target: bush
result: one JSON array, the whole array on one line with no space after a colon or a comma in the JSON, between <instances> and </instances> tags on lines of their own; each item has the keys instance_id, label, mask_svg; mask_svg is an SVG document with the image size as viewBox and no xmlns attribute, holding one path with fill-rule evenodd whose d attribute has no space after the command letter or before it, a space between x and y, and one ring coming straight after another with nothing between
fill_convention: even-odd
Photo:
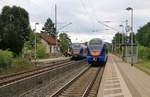
<instances>
[{"instance_id":1,"label":"bush","mask_svg":"<svg viewBox=\"0 0 150 97\"><path fill-rule=\"evenodd\" d=\"M10 64L11 66L11 63L13 59L13 53L11 51L5 50L0 50L0 68L7 68Z\"/></svg>"},{"instance_id":2,"label":"bush","mask_svg":"<svg viewBox=\"0 0 150 97\"><path fill-rule=\"evenodd\" d=\"M26 59L20 58L16 58L15 60L14 58L11 65L12 66L7 69L3 69L1 70L0 75L4 75L9 74L20 72L33 69L36 68L35 64L34 64L28 60Z\"/></svg>"},{"instance_id":3,"label":"bush","mask_svg":"<svg viewBox=\"0 0 150 97\"><path fill-rule=\"evenodd\" d=\"M14 59L14 61L12 63L12 67L14 72L17 72L18 71L32 69L34 66L34 64L29 61L29 60L21 58L16 58L18 59Z\"/></svg>"},{"instance_id":4,"label":"bush","mask_svg":"<svg viewBox=\"0 0 150 97\"><path fill-rule=\"evenodd\" d=\"M42 44L37 44L37 52L36 53L38 58L45 58L46 56L46 47Z\"/></svg>"},{"instance_id":5,"label":"bush","mask_svg":"<svg viewBox=\"0 0 150 97\"><path fill-rule=\"evenodd\" d=\"M146 47L142 46L139 46L138 52L139 50L139 56L138 54L139 58L144 59L150 59L150 49Z\"/></svg>"}]
</instances>

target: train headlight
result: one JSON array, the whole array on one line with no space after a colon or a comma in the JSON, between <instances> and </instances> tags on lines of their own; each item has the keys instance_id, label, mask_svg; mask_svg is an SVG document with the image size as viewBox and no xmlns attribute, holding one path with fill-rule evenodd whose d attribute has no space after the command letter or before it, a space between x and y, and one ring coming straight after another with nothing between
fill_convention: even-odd
<instances>
[{"instance_id":1,"label":"train headlight","mask_svg":"<svg viewBox=\"0 0 150 97\"><path fill-rule=\"evenodd\" d=\"M91 51L91 55L95 57L99 56L100 55L100 51Z\"/></svg>"}]
</instances>

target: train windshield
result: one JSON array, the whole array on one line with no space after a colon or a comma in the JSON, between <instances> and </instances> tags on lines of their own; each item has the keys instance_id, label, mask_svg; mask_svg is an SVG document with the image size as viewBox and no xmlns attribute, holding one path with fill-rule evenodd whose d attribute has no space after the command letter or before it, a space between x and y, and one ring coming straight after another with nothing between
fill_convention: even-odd
<instances>
[{"instance_id":1,"label":"train windshield","mask_svg":"<svg viewBox=\"0 0 150 97\"><path fill-rule=\"evenodd\" d=\"M92 51L97 51L101 50L102 46L98 45L93 45L89 46L89 49Z\"/></svg>"},{"instance_id":2,"label":"train windshield","mask_svg":"<svg viewBox=\"0 0 150 97\"><path fill-rule=\"evenodd\" d=\"M96 40L91 40L89 43L89 45L102 45L102 40L98 39L94 39Z\"/></svg>"},{"instance_id":3,"label":"train windshield","mask_svg":"<svg viewBox=\"0 0 150 97\"><path fill-rule=\"evenodd\" d=\"M79 44L72 44L72 49L80 49L81 47L81 45Z\"/></svg>"}]
</instances>

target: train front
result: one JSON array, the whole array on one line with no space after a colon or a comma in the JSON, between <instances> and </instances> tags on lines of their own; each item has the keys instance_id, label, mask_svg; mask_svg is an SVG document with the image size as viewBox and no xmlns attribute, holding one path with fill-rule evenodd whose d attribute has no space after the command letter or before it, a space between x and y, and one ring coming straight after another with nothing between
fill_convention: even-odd
<instances>
[{"instance_id":1,"label":"train front","mask_svg":"<svg viewBox=\"0 0 150 97\"><path fill-rule=\"evenodd\" d=\"M105 63L107 59L106 51L106 47L102 40L98 38L97 38L90 40L88 44L88 51L87 58L86 58L89 64L96 65L101 65L105 64Z\"/></svg>"},{"instance_id":2,"label":"train front","mask_svg":"<svg viewBox=\"0 0 150 97\"><path fill-rule=\"evenodd\" d=\"M82 48L80 43L73 43L72 46L72 60L77 60L81 59L82 53Z\"/></svg>"}]
</instances>

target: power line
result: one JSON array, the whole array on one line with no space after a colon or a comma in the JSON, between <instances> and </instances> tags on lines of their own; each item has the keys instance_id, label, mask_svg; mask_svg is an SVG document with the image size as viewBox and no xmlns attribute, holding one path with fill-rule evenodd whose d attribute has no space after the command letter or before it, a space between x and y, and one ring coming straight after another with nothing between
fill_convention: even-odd
<instances>
[{"instance_id":1,"label":"power line","mask_svg":"<svg viewBox=\"0 0 150 97\"><path fill-rule=\"evenodd\" d=\"M98 15L95 14L95 11L94 12L92 8L92 13L93 15L94 13L93 17L94 15L96 20L97 21L106 27L111 29L115 31L119 31L120 32L119 30L115 29L115 28L110 26L103 23L103 21L99 20L97 19L99 19ZM93 6L90 7L91 9L92 7ZM105 21L108 22L110 21ZM89 3L88 1L87 3ZM91 4L90 3L90 5L91 5Z\"/></svg>"},{"instance_id":2,"label":"power line","mask_svg":"<svg viewBox=\"0 0 150 97\"><path fill-rule=\"evenodd\" d=\"M92 16L90 14L86 6L85 7L85 3L81 0L79 0L81 4L81 5L84 9L88 16L89 20L91 19L94 20ZM95 28L94 23L92 24L93 26L93 28Z\"/></svg>"},{"instance_id":3,"label":"power line","mask_svg":"<svg viewBox=\"0 0 150 97\"><path fill-rule=\"evenodd\" d=\"M121 32L120 31L108 25L107 25L100 21L97 22L105 26L106 27L107 27L115 31Z\"/></svg>"}]
</instances>

